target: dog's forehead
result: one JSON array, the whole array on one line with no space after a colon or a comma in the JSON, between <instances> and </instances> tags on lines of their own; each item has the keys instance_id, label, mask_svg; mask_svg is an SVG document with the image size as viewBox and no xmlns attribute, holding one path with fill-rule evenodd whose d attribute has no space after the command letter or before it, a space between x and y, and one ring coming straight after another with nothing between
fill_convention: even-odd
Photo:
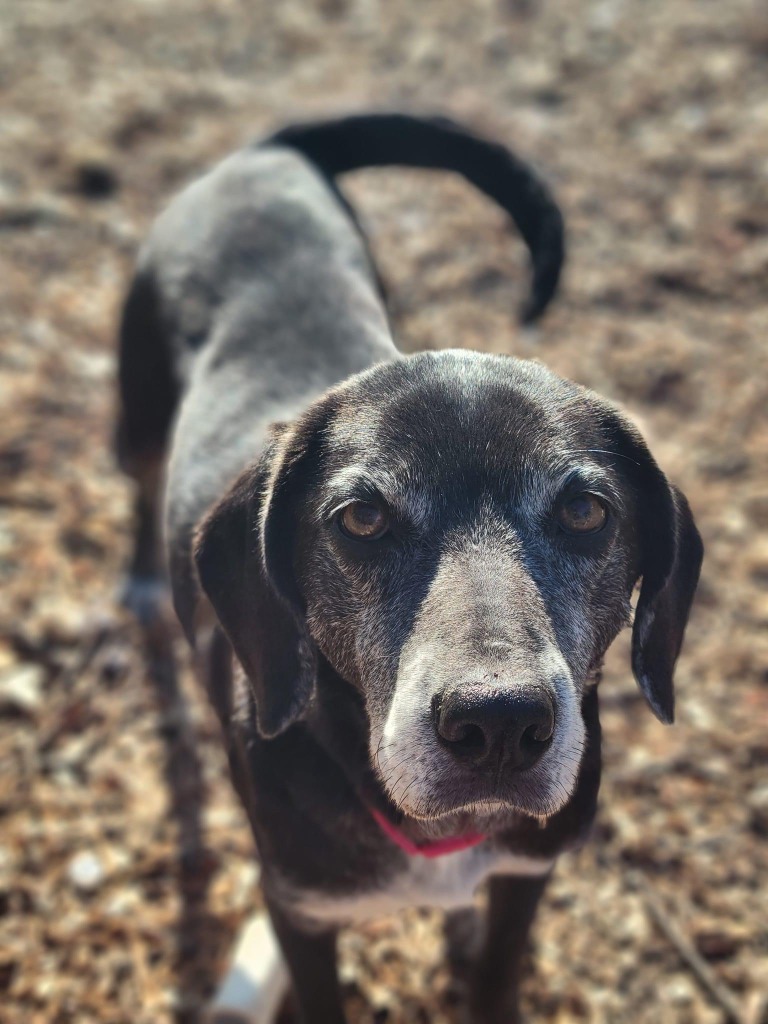
<instances>
[{"instance_id":1,"label":"dog's forehead","mask_svg":"<svg viewBox=\"0 0 768 1024\"><path fill-rule=\"evenodd\" d=\"M460 485L464 491L498 488L506 492L523 486L536 487L542 476L555 479L580 463L590 462L587 450L600 442L597 418L585 390L561 378L536 362L459 352L429 353L377 368L361 378L339 406L328 434L327 463L335 484L354 483L355 474L368 478L373 486L379 478L395 489L443 488L448 492Z\"/></svg>"}]
</instances>

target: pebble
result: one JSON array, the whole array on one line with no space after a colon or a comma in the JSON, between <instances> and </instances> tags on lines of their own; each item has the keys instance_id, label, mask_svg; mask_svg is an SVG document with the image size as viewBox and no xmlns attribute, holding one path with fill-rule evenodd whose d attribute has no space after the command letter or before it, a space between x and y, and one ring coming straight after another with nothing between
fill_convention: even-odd
<instances>
[{"instance_id":1,"label":"pebble","mask_svg":"<svg viewBox=\"0 0 768 1024\"><path fill-rule=\"evenodd\" d=\"M681 1006L691 1003L695 994L692 983L687 977L681 975L673 978L662 988L662 1000L674 1005Z\"/></svg>"},{"instance_id":2,"label":"pebble","mask_svg":"<svg viewBox=\"0 0 768 1024\"><path fill-rule=\"evenodd\" d=\"M764 784L758 786L751 790L748 796L747 801L751 814L751 828L756 834L764 837L768 836L768 784Z\"/></svg>"},{"instance_id":3,"label":"pebble","mask_svg":"<svg viewBox=\"0 0 768 1024\"><path fill-rule=\"evenodd\" d=\"M141 898L139 893L135 887L122 889L115 894L105 905L104 911L107 916L118 918L130 916L135 909L141 902Z\"/></svg>"},{"instance_id":4,"label":"pebble","mask_svg":"<svg viewBox=\"0 0 768 1024\"><path fill-rule=\"evenodd\" d=\"M65 165L69 164L70 186L83 197L93 200L110 198L119 188L119 178L115 165L114 154L108 149L91 140L82 140L73 144L65 155Z\"/></svg>"},{"instance_id":5,"label":"pebble","mask_svg":"<svg viewBox=\"0 0 768 1024\"><path fill-rule=\"evenodd\" d=\"M0 710L9 709L27 714L32 715L39 709L43 696L43 686L45 678L45 671L41 666L34 664L19 664L7 670L0 675Z\"/></svg>"},{"instance_id":6,"label":"pebble","mask_svg":"<svg viewBox=\"0 0 768 1024\"><path fill-rule=\"evenodd\" d=\"M92 892L99 888L105 877L105 870L99 857L91 851L82 851L73 857L68 866L68 877L73 886L81 892L86 893Z\"/></svg>"},{"instance_id":7,"label":"pebble","mask_svg":"<svg viewBox=\"0 0 768 1024\"><path fill-rule=\"evenodd\" d=\"M81 642L88 625L88 612L86 608L69 598L50 594L40 598L37 605L31 632L37 634L41 642L66 645L73 645Z\"/></svg>"}]
</instances>

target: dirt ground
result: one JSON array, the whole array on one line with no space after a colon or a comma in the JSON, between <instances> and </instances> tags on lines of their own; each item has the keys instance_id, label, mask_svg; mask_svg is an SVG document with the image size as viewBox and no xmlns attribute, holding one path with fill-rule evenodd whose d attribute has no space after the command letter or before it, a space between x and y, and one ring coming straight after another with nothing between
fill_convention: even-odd
<instances>
[{"instance_id":1,"label":"dirt ground","mask_svg":"<svg viewBox=\"0 0 768 1024\"><path fill-rule=\"evenodd\" d=\"M114 602L131 535L130 492L111 457L115 318L135 254L153 215L180 185L236 145L292 118L371 107L444 110L507 142L542 168L563 206L569 230L569 268L561 296L535 336L521 334L511 314L526 287L524 249L498 213L458 181L437 175L368 171L347 183L379 254L403 348L459 346L530 355L622 403L642 425L665 469L688 494L708 546L704 574L678 675L678 725L665 729L646 712L629 674L626 634L613 647L601 689L607 767L599 823L592 844L559 865L536 929L536 953L524 998L532 1021L679 1024L762 1020L768 983L768 381L766 377L768 226L768 9L744 0L473 0L321 0L272 4L231 0L27 0L0 2L0 332L0 1021L23 1024L192 1022L223 969L236 931L259 899L248 831L229 786L214 721L185 669L178 685L148 679L138 634ZM343 973L353 1022L458 1022L461 1004L442 966L437 916L415 913L344 936ZM658 909L681 937L676 945L658 924ZM687 951L705 964L704 981L683 958Z\"/></svg>"}]
</instances>

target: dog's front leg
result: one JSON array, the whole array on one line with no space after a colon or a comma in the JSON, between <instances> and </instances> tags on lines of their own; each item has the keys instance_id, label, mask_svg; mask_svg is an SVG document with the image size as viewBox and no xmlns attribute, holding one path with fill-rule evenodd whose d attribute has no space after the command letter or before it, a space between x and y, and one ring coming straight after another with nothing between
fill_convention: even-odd
<instances>
[{"instance_id":1,"label":"dog's front leg","mask_svg":"<svg viewBox=\"0 0 768 1024\"><path fill-rule=\"evenodd\" d=\"M340 985L338 981L336 947L337 933L334 929L318 933L302 931L280 907L268 901L269 912L290 974L301 1024L345 1024Z\"/></svg>"},{"instance_id":2,"label":"dog's front leg","mask_svg":"<svg viewBox=\"0 0 768 1024\"><path fill-rule=\"evenodd\" d=\"M490 881L486 932L481 953L475 968L470 995L471 1024L518 1024L521 1020L518 1003L518 995L523 955L526 949L529 931L548 878L544 877L496 877Z\"/></svg>"}]
</instances>

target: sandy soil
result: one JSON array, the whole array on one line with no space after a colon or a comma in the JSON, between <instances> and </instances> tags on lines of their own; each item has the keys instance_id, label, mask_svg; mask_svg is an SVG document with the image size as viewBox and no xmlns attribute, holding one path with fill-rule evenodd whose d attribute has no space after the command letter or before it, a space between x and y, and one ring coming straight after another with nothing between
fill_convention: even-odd
<instances>
[{"instance_id":1,"label":"sandy soil","mask_svg":"<svg viewBox=\"0 0 768 1024\"><path fill-rule=\"evenodd\" d=\"M629 676L625 635L615 645L602 686L607 776L595 842L560 865L537 927L537 952L525 996L532 1020L716 1024L727 1017L652 919L654 898L738 1004L740 1019L757 1023L768 982L766 875L768 864L768 447L766 362L768 239L768 11L744 0L598 0L474 0L318 0L314 2L26 0L4 0L0 22L0 232L2 236L0 392L0 1020L30 1024L192 1021L224 965L236 928L259 901L245 820L230 791L214 722L185 670L177 689L148 680L137 634L113 601L131 534L130 494L110 455L116 315L135 252L152 217L181 183L243 141L293 117L371 107L443 109L507 141L542 167L565 209L570 239L569 273L560 299L534 338L521 336L511 315L525 288L525 255L497 212L457 181L430 175L370 172L348 182L390 283L398 332L406 349L461 346L532 355L624 404L649 433L662 464L689 495L708 545L704 575L679 674L679 725L667 730L648 715ZM442 967L436 917L425 912L345 936L342 967L354 1022L457 1022L460 1006Z\"/></svg>"}]
</instances>

